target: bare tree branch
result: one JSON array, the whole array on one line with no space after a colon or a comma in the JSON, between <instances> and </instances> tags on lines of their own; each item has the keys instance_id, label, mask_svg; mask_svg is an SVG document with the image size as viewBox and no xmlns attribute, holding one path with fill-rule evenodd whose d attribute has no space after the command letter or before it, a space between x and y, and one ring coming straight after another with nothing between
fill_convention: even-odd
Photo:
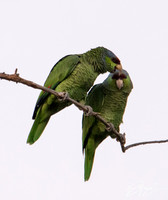
<instances>
[{"instance_id":1,"label":"bare tree branch","mask_svg":"<svg viewBox=\"0 0 168 200\"><path fill-rule=\"evenodd\" d=\"M71 98L65 93L59 93L51 89L40 85L28 80L21 78L17 72L18 70L16 69L14 74L12 74L0 73L0 79L4 79L10 81L16 82L17 83L21 83L30 87L37 89L39 89L52 94L56 96L57 98L62 100L71 102L73 104L85 113L87 114L89 112L89 115L91 115L95 117L99 120L104 124L105 124L107 131L109 131L110 134L115 134L117 141L119 141L121 146L122 152L124 152L129 149L136 146L148 144L160 143L164 143L168 142L168 140L148 141L136 143L126 146L125 145L126 142L125 133L123 134L117 132L113 124L108 122L100 116L100 114L93 111L89 111L88 112L88 107L78 102Z\"/></svg>"},{"instance_id":2,"label":"bare tree branch","mask_svg":"<svg viewBox=\"0 0 168 200\"><path fill-rule=\"evenodd\" d=\"M161 143L165 143L168 142L168 139L164 140L160 140L152 141L146 141L132 144L128 145L125 147L125 151L133 147L142 145L151 144L156 144L157 142L157 144Z\"/></svg>"}]
</instances>

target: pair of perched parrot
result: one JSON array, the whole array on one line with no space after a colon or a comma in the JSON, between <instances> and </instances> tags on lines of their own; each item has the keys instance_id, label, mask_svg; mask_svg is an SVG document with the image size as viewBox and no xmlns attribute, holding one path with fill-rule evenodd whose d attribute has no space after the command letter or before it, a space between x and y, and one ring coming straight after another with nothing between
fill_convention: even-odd
<instances>
[{"instance_id":1,"label":"pair of perched parrot","mask_svg":"<svg viewBox=\"0 0 168 200\"><path fill-rule=\"evenodd\" d=\"M123 69L119 59L113 52L103 47L98 47L83 54L68 55L59 60L54 66L46 80L44 86L52 89L58 92L65 92L73 99L81 103L85 102L85 105L90 106L94 112L98 112L105 120L113 124L116 130L119 131L119 126L121 124L128 97L133 87L129 74ZM109 134L105 125L93 116L83 114L82 127L83 132L82 135L82 145L85 156L84 171L84 178L86 182L89 178L91 173L96 148ZM27 143L32 144L40 137L46 126L51 116L71 104L69 101L61 101L53 95L42 91L38 98L33 115L34 123L28 136ZM103 83L99 84L93 86L94 82L98 75L106 72L110 72L109 76L105 79ZM92 86L92 88L88 94L87 93ZM112 133L111 136L113 138Z\"/></svg>"}]
</instances>

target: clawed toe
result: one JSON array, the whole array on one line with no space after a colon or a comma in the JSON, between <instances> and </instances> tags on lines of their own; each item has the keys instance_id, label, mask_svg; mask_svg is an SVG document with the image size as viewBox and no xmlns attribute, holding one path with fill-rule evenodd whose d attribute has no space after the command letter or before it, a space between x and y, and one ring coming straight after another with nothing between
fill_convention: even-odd
<instances>
[{"instance_id":1,"label":"clawed toe","mask_svg":"<svg viewBox=\"0 0 168 200\"><path fill-rule=\"evenodd\" d=\"M122 134L117 132L115 129L113 124L109 122L108 121L108 126L106 128L107 131L110 132L114 132L114 135L111 135L112 138L116 137L116 140L122 144L125 144L126 142L126 140L125 133Z\"/></svg>"},{"instance_id":2,"label":"clawed toe","mask_svg":"<svg viewBox=\"0 0 168 200\"><path fill-rule=\"evenodd\" d=\"M106 127L106 129L109 133L110 132L114 130L114 125L112 123L108 122L106 123L108 123L108 127Z\"/></svg>"},{"instance_id":3,"label":"clawed toe","mask_svg":"<svg viewBox=\"0 0 168 200\"><path fill-rule=\"evenodd\" d=\"M93 111L92 107L91 107L87 105L85 105L85 109L86 107L87 111L85 111L85 116L90 116Z\"/></svg>"},{"instance_id":4,"label":"clawed toe","mask_svg":"<svg viewBox=\"0 0 168 200\"><path fill-rule=\"evenodd\" d=\"M60 101L64 101L67 100L67 99L69 96L67 92L59 92L59 99Z\"/></svg>"}]
</instances>

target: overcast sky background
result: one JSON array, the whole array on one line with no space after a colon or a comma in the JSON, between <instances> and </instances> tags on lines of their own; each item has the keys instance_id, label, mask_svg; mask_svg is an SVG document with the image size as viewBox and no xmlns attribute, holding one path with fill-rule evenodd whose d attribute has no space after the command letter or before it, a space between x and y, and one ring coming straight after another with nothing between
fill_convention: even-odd
<instances>
[{"instance_id":1,"label":"overcast sky background","mask_svg":"<svg viewBox=\"0 0 168 200\"><path fill-rule=\"evenodd\" d=\"M0 0L0 72L13 73L16 67L22 77L38 83L43 84L51 69L58 60L67 54L82 53L98 46L103 46L113 51L120 59L124 68L128 71L132 79L134 87L128 101L123 123L121 127L121 132L126 132L127 144L149 140L164 139L168 138L167 122L168 124L168 85L167 81L168 73L168 5L167 0L143 0L139 1L131 0L87 0L83 1L77 0L49 0L45 1L39 0L20 1ZM19 200L74 199L86 200L95 199L99 200L106 199L129 200L168 199L168 143L142 146L130 149L125 154L121 152L120 145L114 140L107 138L97 149L91 177L88 182L84 182L84 158L82 154L81 125L82 112L74 106L68 107L51 118L41 138L32 146L25 143L33 122L31 118L39 91L20 84L0 80L0 89L1 93L0 102L0 198L4 200L15 199ZM96 83L102 82L107 77L107 73L98 77Z\"/></svg>"}]
</instances>

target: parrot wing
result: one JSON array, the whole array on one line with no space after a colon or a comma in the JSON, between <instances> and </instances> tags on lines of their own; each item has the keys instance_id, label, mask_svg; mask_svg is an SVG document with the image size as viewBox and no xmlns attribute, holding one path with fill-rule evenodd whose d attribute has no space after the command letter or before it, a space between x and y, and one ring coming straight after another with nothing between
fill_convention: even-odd
<instances>
[{"instance_id":1,"label":"parrot wing","mask_svg":"<svg viewBox=\"0 0 168 200\"><path fill-rule=\"evenodd\" d=\"M50 88L54 90L59 84L69 76L78 64L80 61L80 57L77 55L68 55L59 60L53 67L45 82L44 86ZM46 92L42 91L41 92L37 100L37 102L34 110L33 117L31 118L35 119L36 117L37 112L39 108L44 102L45 100L50 94Z\"/></svg>"},{"instance_id":2,"label":"parrot wing","mask_svg":"<svg viewBox=\"0 0 168 200\"><path fill-rule=\"evenodd\" d=\"M100 112L104 101L104 98L105 94L103 92L102 84L98 84L94 86L93 87L89 93L86 99L86 105L88 105L92 107L94 112ZM96 121L96 118L93 116L87 116L83 115L82 124L83 133L82 137L83 151L86 146L87 142L87 141L89 137L90 133L90 129Z\"/></svg>"}]
</instances>

